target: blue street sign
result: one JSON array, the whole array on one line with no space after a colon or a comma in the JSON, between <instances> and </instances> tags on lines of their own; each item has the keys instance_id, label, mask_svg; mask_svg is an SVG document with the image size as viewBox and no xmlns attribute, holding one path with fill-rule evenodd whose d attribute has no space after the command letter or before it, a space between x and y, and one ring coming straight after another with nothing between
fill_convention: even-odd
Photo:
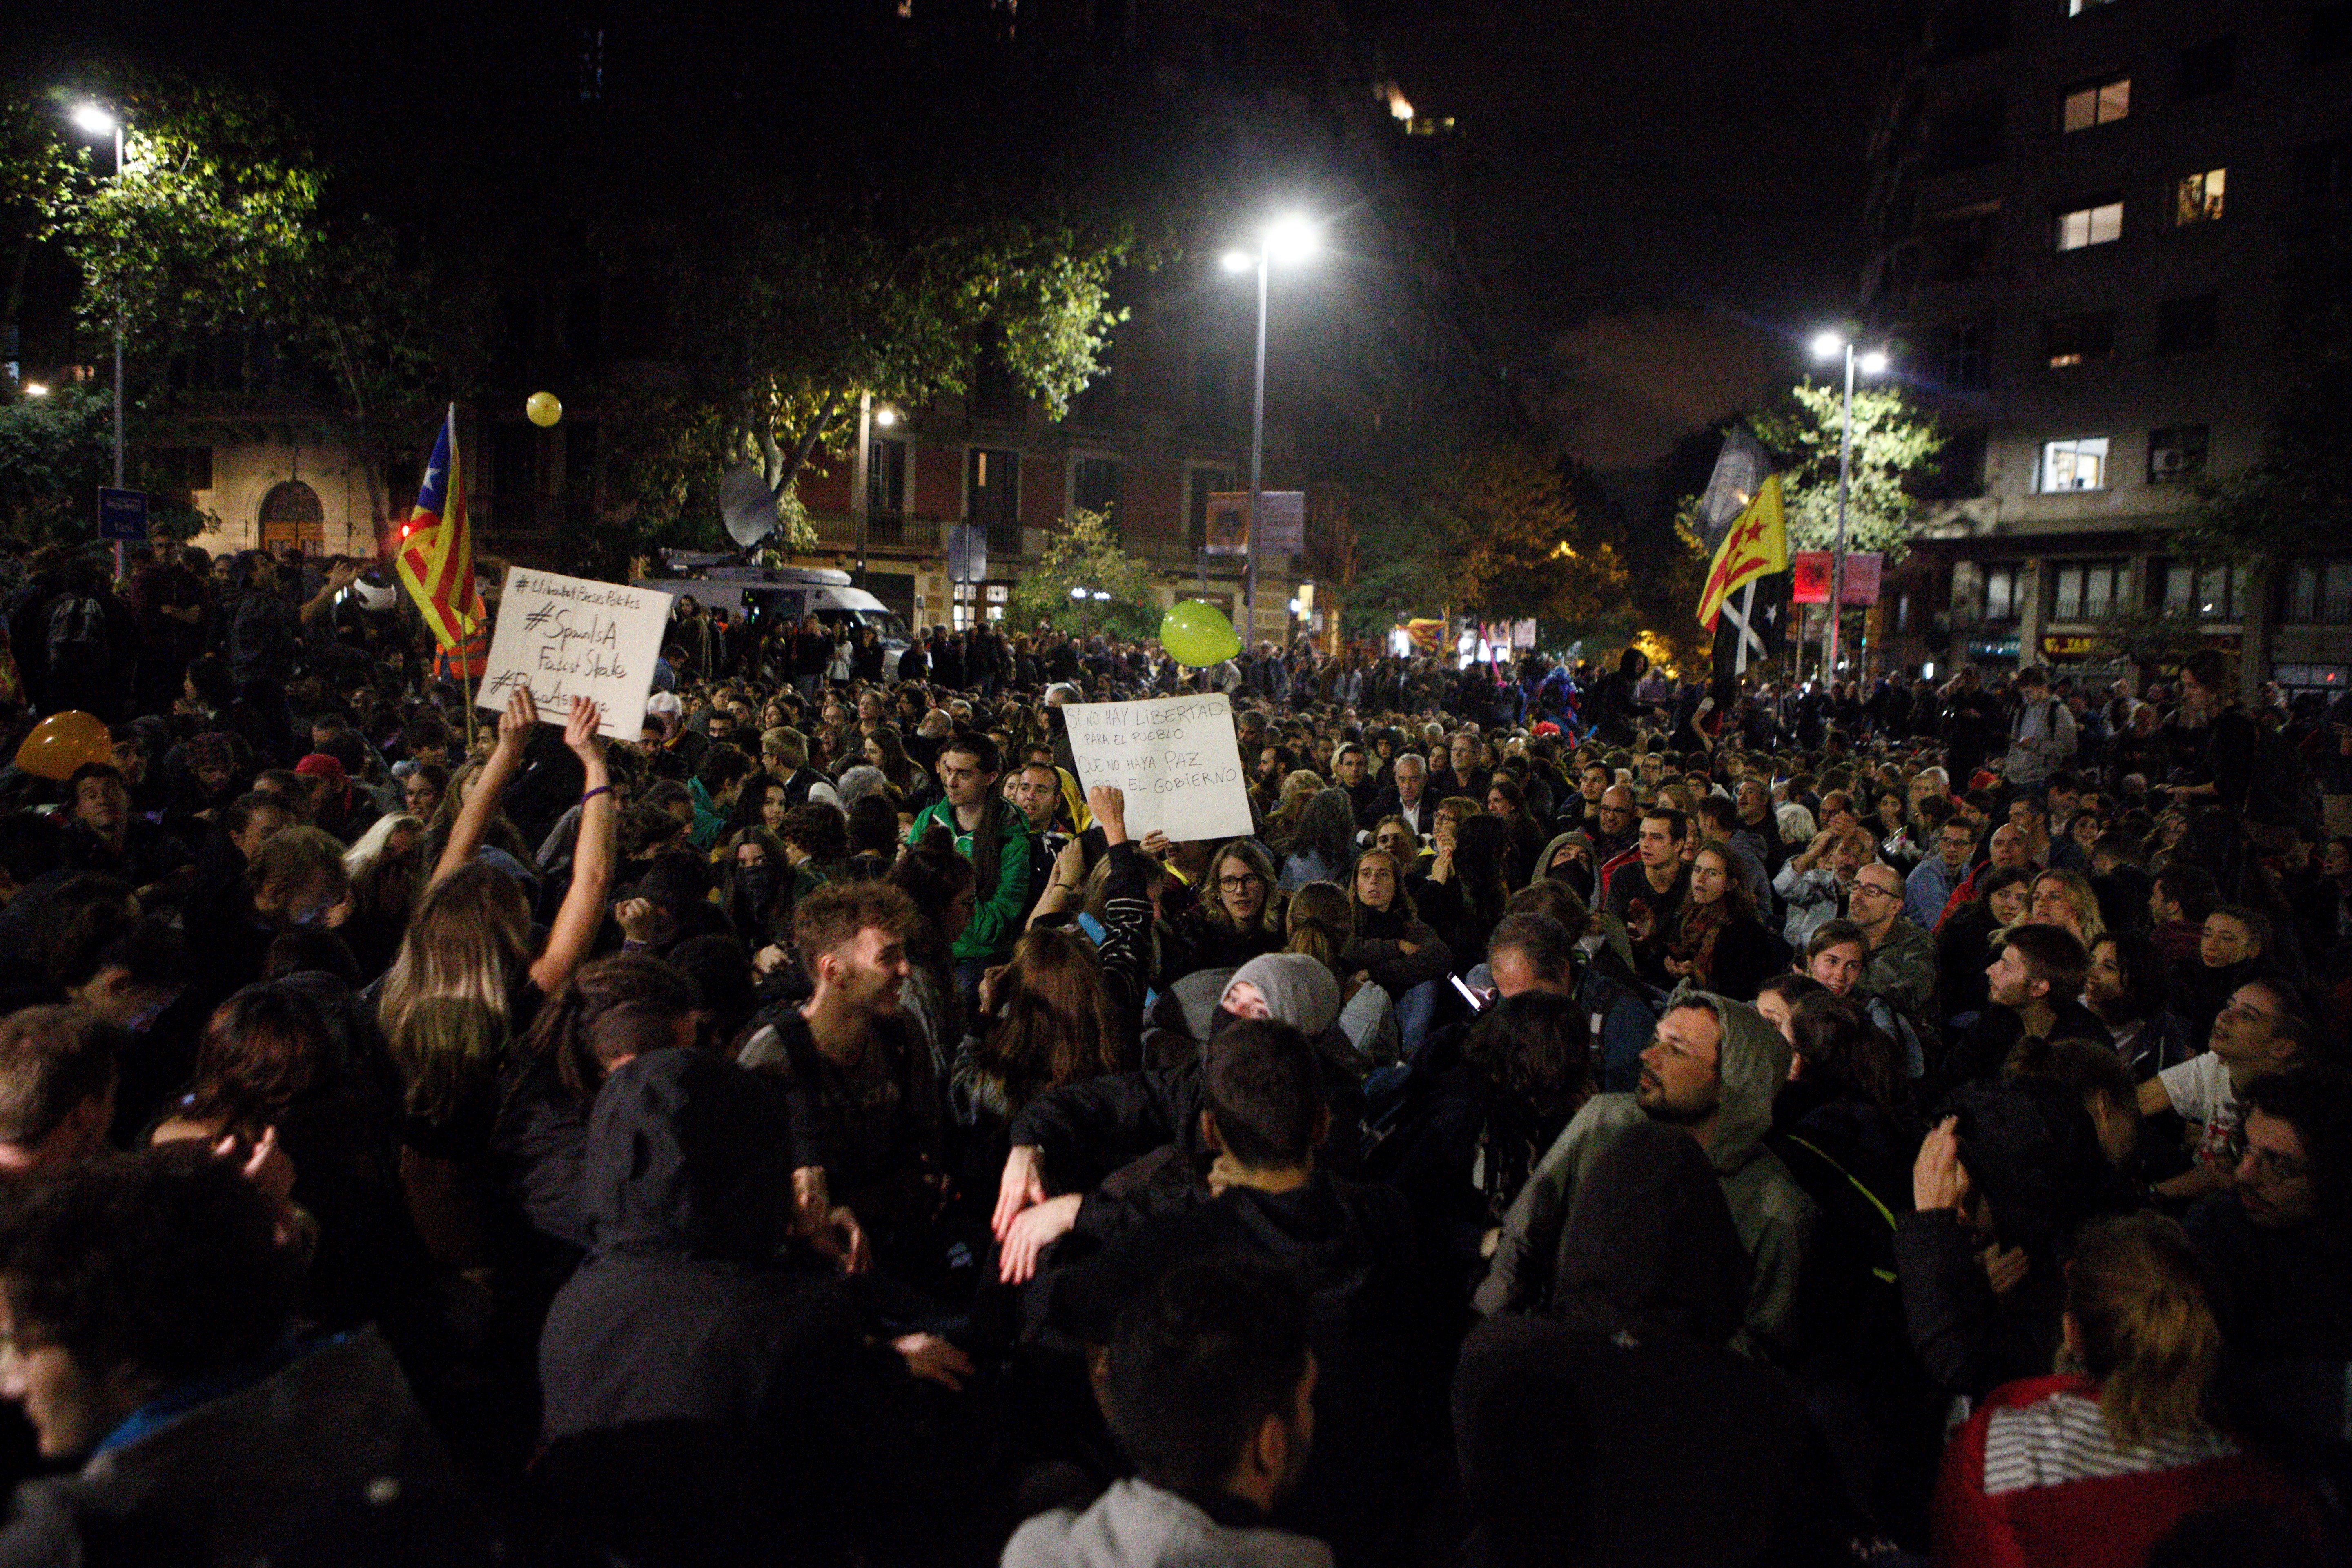
<instances>
[{"instance_id":1,"label":"blue street sign","mask_svg":"<svg viewBox=\"0 0 2352 1568\"><path fill-rule=\"evenodd\" d=\"M99 491L99 536L101 540L143 542L149 538L149 496L142 491L102 487Z\"/></svg>"}]
</instances>

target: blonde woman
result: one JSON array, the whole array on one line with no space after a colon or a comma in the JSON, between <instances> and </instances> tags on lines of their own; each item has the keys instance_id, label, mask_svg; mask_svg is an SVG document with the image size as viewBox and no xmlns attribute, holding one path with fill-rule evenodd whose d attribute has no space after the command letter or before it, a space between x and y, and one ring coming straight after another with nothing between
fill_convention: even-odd
<instances>
[{"instance_id":1,"label":"blonde woman","mask_svg":"<svg viewBox=\"0 0 2352 1568\"><path fill-rule=\"evenodd\" d=\"M2037 877L2032 886L2029 919L2035 923L2055 925L2073 932L2087 951L2105 931L2095 894L2086 878L2073 870L2049 870Z\"/></svg>"},{"instance_id":2,"label":"blonde woman","mask_svg":"<svg viewBox=\"0 0 2352 1568\"><path fill-rule=\"evenodd\" d=\"M518 690L509 700L492 751L455 822L378 994L378 1020L402 1082L405 1110L402 1172L413 1212L440 1261L462 1268L483 1259L486 1220L474 1198L488 1163L500 1057L529 1026L542 1001L564 985L584 958L604 919L615 858L615 811L593 702L574 700L563 740L583 766L584 786L572 879L543 944L534 954L530 908L522 884L497 864L475 858L540 719L529 690Z\"/></svg>"}]
</instances>

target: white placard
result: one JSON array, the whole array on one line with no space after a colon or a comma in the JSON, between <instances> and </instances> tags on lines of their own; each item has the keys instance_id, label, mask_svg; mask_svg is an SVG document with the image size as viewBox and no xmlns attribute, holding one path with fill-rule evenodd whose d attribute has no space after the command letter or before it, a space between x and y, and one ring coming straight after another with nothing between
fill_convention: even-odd
<instances>
[{"instance_id":1,"label":"white placard","mask_svg":"<svg viewBox=\"0 0 2352 1568\"><path fill-rule=\"evenodd\" d=\"M601 734L634 742L640 739L656 664L674 600L666 593L509 565L478 696L478 706L500 710L517 684L529 688L544 721L562 724L573 697L584 695L601 705Z\"/></svg>"},{"instance_id":2,"label":"white placard","mask_svg":"<svg viewBox=\"0 0 2352 1568\"><path fill-rule=\"evenodd\" d=\"M1230 705L1223 695L1112 703L1070 704L1063 708L1080 786L1109 784L1124 791L1126 826L1135 840L1157 829L1177 842L1247 836L1254 827Z\"/></svg>"}]
</instances>

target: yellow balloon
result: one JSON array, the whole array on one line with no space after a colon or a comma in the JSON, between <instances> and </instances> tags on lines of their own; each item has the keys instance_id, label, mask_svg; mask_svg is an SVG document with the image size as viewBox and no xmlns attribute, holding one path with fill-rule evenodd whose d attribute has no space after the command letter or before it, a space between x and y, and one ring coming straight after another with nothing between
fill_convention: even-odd
<instances>
[{"instance_id":1,"label":"yellow balloon","mask_svg":"<svg viewBox=\"0 0 2352 1568\"><path fill-rule=\"evenodd\" d=\"M1182 601L1169 607L1160 628L1160 643L1176 663L1192 668L1216 665L1234 657L1240 649L1240 638L1226 616L1213 605L1199 601Z\"/></svg>"},{"instance_id":2,"label":"yellow balloon","mask_svg":"<svg viewBox=\"0 0 2352 1568\"><path fill-rule=\"evenodd\" d=\"M111 742L108 726L94 715L79 710L51 714L39 721L22 742L16 757L16 765L27 774L51 780L65 781L81 763L111 762Z\"/></svg>"},{"instance_id":3,"label":"yellow balloon","mask_svg":"<svg viewBox=\"0 0 2352 1568\"><path fill-rule=\"evenodd\" d=\"M526 415L536 426L550 427L558 423L563 413L562 403L552 394L542 391L531 394L526 402Z\"/></svg>"}]
</instances>

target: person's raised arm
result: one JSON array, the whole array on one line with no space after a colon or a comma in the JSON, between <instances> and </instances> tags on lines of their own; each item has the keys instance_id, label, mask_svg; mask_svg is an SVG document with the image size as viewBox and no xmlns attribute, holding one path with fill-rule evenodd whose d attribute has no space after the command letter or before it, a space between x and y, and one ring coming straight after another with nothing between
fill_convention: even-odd
<instances>
[{"instance_id":1,"label":"person's raised arm","mask_svg":"<svg viewBox=\"0 0 2352 1568\"><path fill-rule=\"evenodd\" d=\"M583 790L571 884L552 921L546 945L531 967L531 979L543 994L552 994L570 978L586 955L600 929L615 868L617 812L602 742L598 737L600 712L594 701L575 696L565 729L563 741L583 765Z\"/></svg>"},{"instance_id":2,"label":"person's raised arm","mask_svg":"<svg viewBox=\"0 0 2352 1568\"><path fill-rule=\"evenodd\" d=\"M473 782L428 885L436 887L472 858L484 840L506 787L520 768L525 748L540 719L535 703L528 688L519 687L509 695L491 752Z\"/></svg>"},{"instance_id":3,"label":"person's raised arm","mask_svg":"<svg viewBox=\"0 0 2352 1568\"><path fill-rule=\"evenodd\" d=\"M335 596L359 576L360 567L344 562L331 568L320 591L299 608L299 619L306 626L331 608Z\"/></svg>"}]
</instances>

